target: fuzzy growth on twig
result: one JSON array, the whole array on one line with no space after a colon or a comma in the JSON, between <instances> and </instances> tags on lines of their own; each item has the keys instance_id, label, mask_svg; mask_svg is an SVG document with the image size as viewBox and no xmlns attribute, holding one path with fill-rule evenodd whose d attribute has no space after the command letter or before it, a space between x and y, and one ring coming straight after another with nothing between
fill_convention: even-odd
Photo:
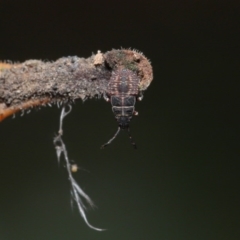
<instances>
[{"instance_id":1,"label":"fuzzy growth on twig","mask_svg":"<svg viewBox=\"0 0 240 240\"><path fill-rule=\"evenodd\" d=\"M152 69L150 62L143 54L135 50L125 49L108 51L104 54L100 52L88 58L70 57L64 57L52 62L46 62L38 60L29 60L19 64L3 63L0 64L0 121L14 114L19 111L34 107L45 105L47 103L70 103L79 99L86 100L87 98L100 97L106 92L106 88L113 71L120 69L129 69L137 73L140 78L139 90L143 91L146 90L153 78Z\"/></svg>"}]
</instances>

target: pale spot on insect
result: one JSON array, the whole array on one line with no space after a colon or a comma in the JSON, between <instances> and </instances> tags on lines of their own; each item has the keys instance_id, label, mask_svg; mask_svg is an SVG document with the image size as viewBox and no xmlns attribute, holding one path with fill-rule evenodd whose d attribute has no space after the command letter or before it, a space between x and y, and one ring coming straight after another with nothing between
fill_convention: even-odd
<instances>
[{"instance_id":1,"label":"pale spot on insect","mask_svg":"<svg viewBox=\"0 0 240 240\"><path fill-rule=\"evenodd\" d=\"M139 114L136 110L135 112L134 110L133 115L138 116Z\"/></svg>"}]
</instances>

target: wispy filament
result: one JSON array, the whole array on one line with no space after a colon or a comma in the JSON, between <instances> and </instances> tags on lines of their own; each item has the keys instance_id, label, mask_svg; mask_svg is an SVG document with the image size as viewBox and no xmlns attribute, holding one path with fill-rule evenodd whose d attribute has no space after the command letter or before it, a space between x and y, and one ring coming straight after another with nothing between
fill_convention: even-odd
<instances>
[{"instance_id":1,"label":"wispy filament","mask_svg":"<svg viewBox=\"0 0 240 240\"><path fill-rule=\"evenodd\" d=\"M59 164L62 153L64 158L68 175L68 178L70 182L71 188L71 193L72 199L76 204L79 212L82 217L89 228L99 231L103 231L104 229L97 228L91 225L88 221L85 211L87 208L84 203L85 201L89 206L94 207L94 203L93 202L87 194L81 188L73 177L71 169L72 165L69 160L67 150L63 140L62 141L63 131L63 121L66 116L70 113L72 109L71 105L68 105L68 109L67 111L65 105L62 109L60 117L60 124L58 134L54 139L54 143Z\"/></svg>"}]
</instances>

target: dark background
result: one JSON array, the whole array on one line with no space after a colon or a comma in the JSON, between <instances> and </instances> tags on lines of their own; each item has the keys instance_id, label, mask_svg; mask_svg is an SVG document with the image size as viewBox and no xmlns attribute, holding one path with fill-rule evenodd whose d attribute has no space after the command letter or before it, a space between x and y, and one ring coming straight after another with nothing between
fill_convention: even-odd
<instances>
[{"instance_id":1,"label":"dark background","mask_svg":"<svg viewBox=\"0 0 240 240\"><path fill-rule=\"evenodd\" d=\"M104 232L97 232L88 228L78 214L77 209L71 210L70 201L70 190L66 172L62 164L58 165L52 140L58 128L60 110L56 106L42 109L20 118L19 113L14 120L10 118L0 123L0 161L0 240L37 240L114 239L131 240L135 239L162 240L240 240L239 139L239 81L240 5L239 1L188 0L109 1L71 1L21 0L13 1L1 0L0 5L0 60L24 61L30 59L55 60L64 56L88 57L99 50L103 52L123 47L139 49L151 60L154 72L154 80L145 94L143 101L135 105L140 114L131 123L132 134L138 146L138 150L133 150L124 131L106 150L100 150L100 146L110 138L117 128L110 105L103 100L92 99L83 103L79 101L73 107L73 111L64 122L64 139L67 145L70 158L75 160L85 170L81 170L75 175L77 180L98 206L97 210L88 212L89 221L95 226L109 229Z\"/></svg>"}]
</instances>

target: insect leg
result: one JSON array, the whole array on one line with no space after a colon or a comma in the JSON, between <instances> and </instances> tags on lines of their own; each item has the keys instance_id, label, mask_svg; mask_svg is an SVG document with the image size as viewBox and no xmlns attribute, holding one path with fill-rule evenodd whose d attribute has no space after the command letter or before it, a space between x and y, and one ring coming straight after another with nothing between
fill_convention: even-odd
<instances>
[{"instance_id":1,"label":"insect leg","mask_svg":"<svg viewBox=\"0 0 240 240\"><path fill-rule=\"evenodd\" d=\"M128 126L128 130L127 128L128 132L128 136L129 135L130 142L136 150L137 148L136 144L133 140L130 132L130 128Z\"/></svg>"},{"instance_id":2,"label":"insect leg","mask_svg":"<svg viewBox=\"0 0 240 240\"><path fill-rule=\"evenodd\" d=\"M144 92L140 91L137 98L138 101L142 101L143 97L143 93Z\"/></svg>"},{"instance_id":3,"label":"insect leg","mask_svg":"<svg viewBox=\"0 0 240 240\"><path fill-rule=\"evenodd\" d=\"M108 102L110 101L110 100L106 93L103 93L103 97L107 103Z\"/></svg>"}]
</instances>

